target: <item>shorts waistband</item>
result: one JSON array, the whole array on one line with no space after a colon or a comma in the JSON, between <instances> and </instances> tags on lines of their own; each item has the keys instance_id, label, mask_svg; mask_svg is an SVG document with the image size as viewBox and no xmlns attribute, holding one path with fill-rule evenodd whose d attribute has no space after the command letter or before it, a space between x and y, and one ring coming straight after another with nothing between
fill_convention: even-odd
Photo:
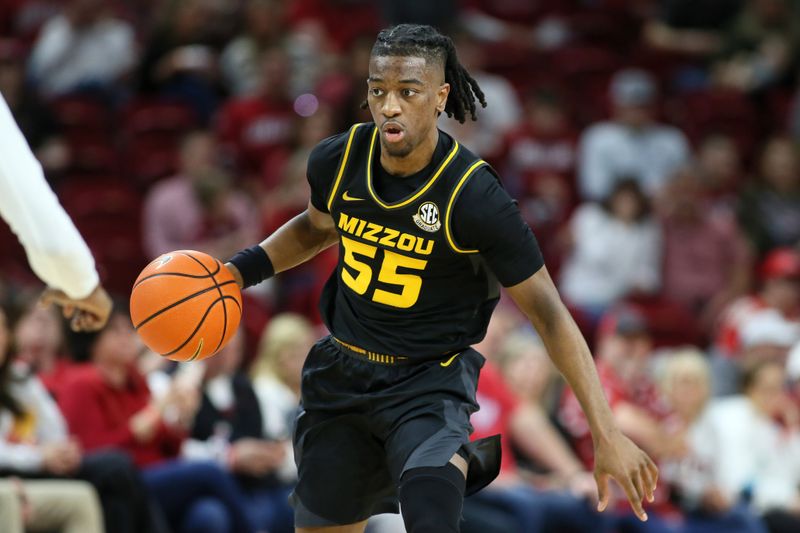
<instances>
[{"instance_id":1,"label":"shorts waistband","mask_svg":"<svg viewBox=\"0 0 800 533\"><path fill-rule=\"evenodd\" d=\"M370 351L343 341L332 335L330 337L339 348L346 354L359 358L364 358L375 363L387 365L399 365L421 363L428 361L430 359L413 359L407 356L383 354ZM438 357L432 360L441 360L440 365L444 367L449 366L455 358L463 353L463 351L445 353Z\"/></svg>"},{"instance_id":2,"label":"shorts waistband","mask_svg":"<svg viewBox=\"0 0 800 533\"><path fill-rule=\"evenodd\" d=\"M338 346L344 352L359 358L365 358L370 361L382 364L391 365L406 364L413 362L409 357L397 355L382 354L370 351L365 349L340 340L334 336L330 337Z\"/></svg>"}]
</instances>

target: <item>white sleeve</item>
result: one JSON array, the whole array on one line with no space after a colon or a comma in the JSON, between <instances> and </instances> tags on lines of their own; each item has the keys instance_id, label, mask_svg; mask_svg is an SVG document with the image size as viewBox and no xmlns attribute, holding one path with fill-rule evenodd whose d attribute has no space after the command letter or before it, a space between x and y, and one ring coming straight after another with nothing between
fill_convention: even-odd
<instances>
[{"instance_id":1,"label":"white sleeve","mask_svg":"<svg viewBox=\"0 0 800 533\"><path fill-rule=\"evenodd\" d=\"M31 267L35 274L50 286L62 290L71 298L83 298L89 295L99 283L94 260L86 244L45 180L41 165L35 158L16 124L4 99L0 95L0 215L9 225L24 247Z\"/></svg>"}]
</instances>

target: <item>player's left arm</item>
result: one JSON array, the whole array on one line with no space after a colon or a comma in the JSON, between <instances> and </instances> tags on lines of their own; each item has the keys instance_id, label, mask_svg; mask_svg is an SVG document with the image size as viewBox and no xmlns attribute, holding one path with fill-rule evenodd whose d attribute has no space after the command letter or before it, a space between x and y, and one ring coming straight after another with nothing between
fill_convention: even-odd
<instances>
[{"instance_id":1,"label":"player's left arm","mask_svg":"<svg viewBox=\"0 0 800 533\"><path fill-rule=\"evenodd\" d=\"M539 333L552 360L574 391L586 415L591 428L595 450L595 474L600 502L597 509L604 510L609 501L608 482L609 477L613 478L622 486L637 516L643 521L648 518L641 505L645 497L652 502L659 472L652 460L617 428L611 410L603 392L591 353L581 333L562 301L546 268L542 266L538 271L520 283L507 288L509 294Z\"/></svg>"}]
</instances>

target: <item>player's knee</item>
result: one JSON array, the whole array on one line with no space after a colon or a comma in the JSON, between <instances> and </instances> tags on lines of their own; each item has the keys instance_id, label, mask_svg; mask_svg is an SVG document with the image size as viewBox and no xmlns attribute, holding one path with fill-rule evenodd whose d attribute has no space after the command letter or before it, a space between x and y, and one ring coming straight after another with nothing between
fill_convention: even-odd
<instances>
[{"instance_id":1,"label":"player's knee","mask_svg":"<svg viewBox=\"0 0 800 533\"><path fill-rule=\"evenodd\" d=\"M403 476L400 483L399 496L403 518L408 533L458 533L466 481L460 469L449 463L443 467L429 468L418 468L407 471Z\"/></svg>"}]
</instances>

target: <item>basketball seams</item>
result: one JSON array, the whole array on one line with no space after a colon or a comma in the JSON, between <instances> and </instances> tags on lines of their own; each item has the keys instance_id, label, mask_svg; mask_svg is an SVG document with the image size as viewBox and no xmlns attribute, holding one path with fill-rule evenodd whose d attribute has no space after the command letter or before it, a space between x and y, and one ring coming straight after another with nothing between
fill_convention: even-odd
<instances>
[{"instance_id":1,"label":"basketball seams","mask_svg":"<svg viewBox=\"0 0 800 533\"><path fill-rule=\"evenodd\" d=\"M219 266L216 271L212 273L204 275L189 274L180 272L162 272L151 274L135 282L135 283L132 289L134 289L142 283L148 280L156 277L165 276L172 276L196 279L212 278L220 271Z\"/></svg>"},{"instance_id":2,"label":"basketball seams","mask_svg":"<svg viewBox=\"0 0 800 533\"><path fill-rule=\"evenodd\" d=\"M211 277L220 295L220 299L223 303L223 328L221 337L216 348L212 353L215 353L221 346L227 332L227 323L228 319L227 314L227 308L224 302L224 295L219 284L206 265L189 253L185 252L179 252L180 254L190 258L199 264ZM216 258L214 260L218 268L216 272L220 272L221 264ZM210 309L215 304L211 304Z\"/></svg>"},{"instance_id":3,"label":"basketball seams","mask_svg":"<svg viewBox=\"0 0 800 533\"><path fill-rule=\"evenodd\" d=\"M204 314L188 337L183 343L173 350L169 352L161 355L168 357L175 354L184 348L194 337L200 329L208 316L209 316L215 305L223 301L223 298L218 298L212 302L206 310ZM223 305L224 308L224 302Z\"/></svg>"},{"instance_id":4,"label":"basketball seams","mask_svg":"<svg viewBox=\"0 0 800 533\"><path fill-rule=\"evenodd\" d=\"M189 300L213 290L226 285L235 284L235 280L231 280L201 290L187 296L157 311L143 320L138 324L133 326L135 330L137 330L153 319L167 311Z\"/></svg>"}]
</instances>

